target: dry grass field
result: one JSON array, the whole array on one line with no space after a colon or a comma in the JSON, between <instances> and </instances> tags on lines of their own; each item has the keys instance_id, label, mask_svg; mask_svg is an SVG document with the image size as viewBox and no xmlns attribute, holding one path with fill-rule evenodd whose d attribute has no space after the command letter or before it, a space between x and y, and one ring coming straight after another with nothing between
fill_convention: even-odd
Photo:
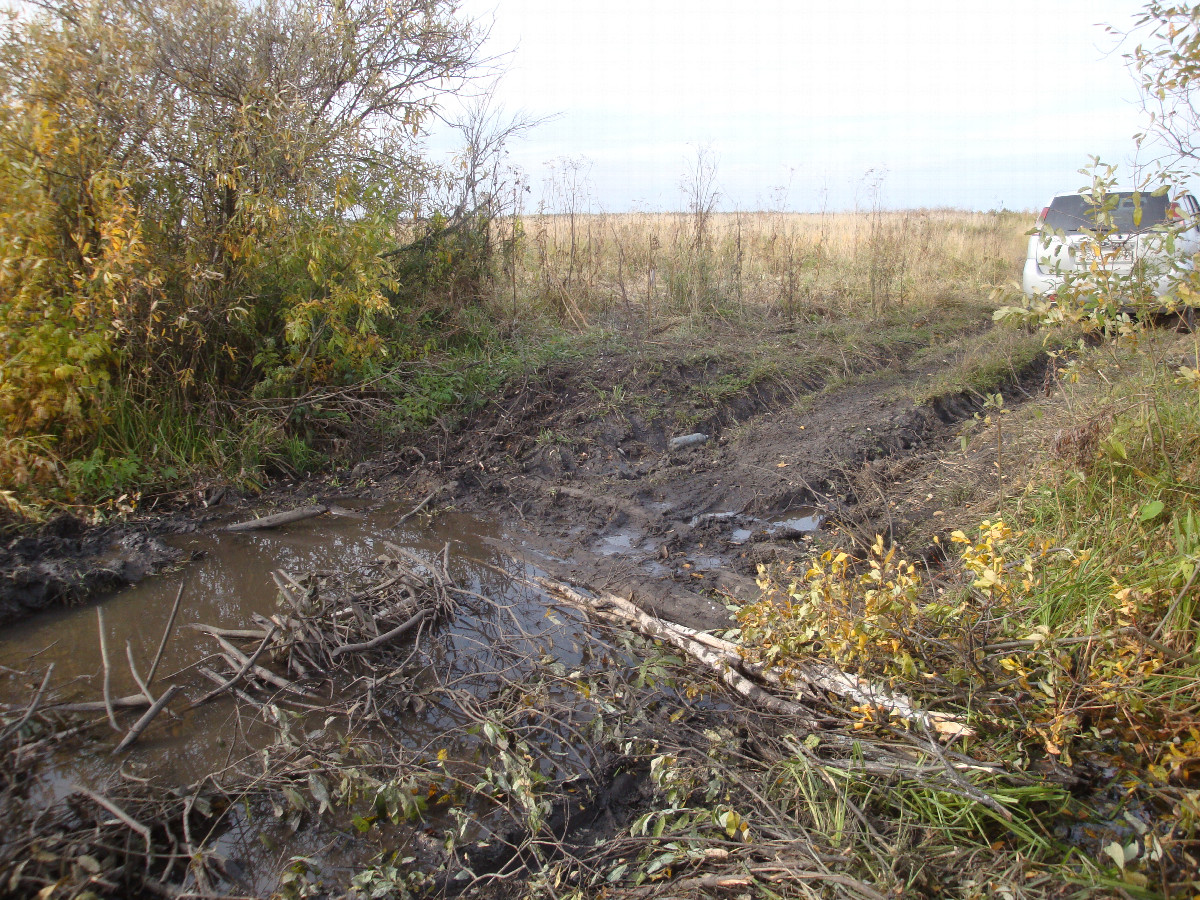
<instances>
[{"instance_id":1,"label":"dry grass field","mask_svg":"<svg viewBox=\"0 0 1200 900\"><path fill-rule=\"evenodd\" d=\"M652 323L665 317L745 314L871 318L889 306L929 306L951 297L986 295L994 285L1016 278L1031 215L1017 212L980 213L941 209L814 214L764 212L711 214L655 213L535 215L497 225L503 260L496 277L496 300L515 317L532 312L547 314L578 329L620 321Z\"/></svg>"}]
</instances>

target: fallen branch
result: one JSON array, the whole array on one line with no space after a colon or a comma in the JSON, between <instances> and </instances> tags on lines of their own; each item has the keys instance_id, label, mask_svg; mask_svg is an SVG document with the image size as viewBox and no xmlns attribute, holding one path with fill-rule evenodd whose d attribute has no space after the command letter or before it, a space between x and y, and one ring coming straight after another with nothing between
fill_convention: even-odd
<instances>
[{"instance_id":1,"label":"fallen branch","mask_svg":"<svg viewBox=\"0 0 1200 900\"><path fill-rule=\"evenodd\" d=\"M47 669L41 684L33 699L26 709L20 720L7 727L0 736L0 743L13 734L17 734L35 713L47 688L54 669L54 663L50 663Z\"/></svg>"},{"instance_id":2,"label":"fallen branch","mask_svg":"<svg viewBox=\"0 0 1200 900\"><path fill-rule=\"evenodd\" d=\"M132 649L131 643L128 639L126 642L126 655L131 674L136 684L150 703L152 704L156 701L149 689L147 683L143 681L136 667Z\"/></svg>"},{"instance_id":3,"label":"fallen branch","mask_svg":"<svg viewBox=\"0 0 1200 900\"><path fill-rule=\"evenodd\" d=\"M79 785L74 785L74 791L87 797L112 814L125 825L140 835L145 840L147 857L152 853L151 833L148 827L134 819L114 802L103 796Z\"/></svg>"},{"instance_id":4,"label":"fallen branch","mask_svg":"<svg viewBox=\"0 0 1200 900\"><path fill-rule=\"evenodd\" d=\"M431 492L412 509L407 513L401 516L392 527L396 529L402 525L409 519L416 515L422 510L439 494L443 491L445 486L440 486Z\"/></svg>"},{"instance_id":5,"label":"fallen branch","mask_svg":"<svg viewBox=\"0 0 1200 900\"><path fill-rule=\"evenodd\" d=\"M713 671L737 693L761 708L795 718L802 726L817 731L821 725L812 713L801 704L772 695L736 670L728 654L707 646L682 631L683 627L646 613L628 601L610 594L590 597L565 584L546 578L538 578L538 583L547 589L566 598L575 604L604 615L603 605L611 605L619 611L621 618L635 625L644 634L664 640Z\"/></svg>"},{"instance_id":6,"label":"fallen branch","mask_svg":"<svg viewBox=\"0 0 1200 900\"><path fill-rule=\"evenodd\" d=\"M189 711L210 700L232 687L253 668L259 657L267 647L277 631L277 627L272 626L254 652L230 679L218 687L194 702L188 707Z\"/></svg>"},{"instance_id":7,"label":"fallen branch","mask_svg":"<svg viewBox=\"0 0 1200 900\"><path fill-rule=\"evenodd\" d=\"M328 512L330 508L324 505L316 505L292 510L234 524L226 526L221 530L225 532L238 533L270 529L315 517Z\"/></svg>"},{"instance_id":8,"label":"fallen branch","mask_svg":"<svg viewBox=\"0 0 1200 900\"><path fill-rule=\"evenodd\" d=\"M259 701L235 686L232 686L227 689L241 701L261 709L264 705ZM226 679L204 665L199 665L196 670L203 676L217 684L221 685L225 685Z\"/></svg>"},{"instance_id":9,"label":"fallen branch","mask_svg":"<svg viewBox=\"0 0 1200 900\"><path fill-rule=\"evenodd\" d=\"M290 681L261 666L251 663L247 667L257 676L283 690L311 699L313 695L298 687ZM214 639L241 665L246 666L250 661L246 655L220 636L213 634Z\"/></svg>"},{"instance_id":10,"label":"fallen branch","mask_svg":"<svg viewBox=\"0 0 1200 900\"><path fill-rule=\"evenodd\" d=\"M56 704L48 708L58 712L71 712L90 713L101 712L106 713L111 710L129 708L143 708L151 705L148 699L141 693L117 698L111 698L108 702L102 701L88 701L71 703Z\"/></svg>"},{"instance_id":11,"label":"fallen branch","mask_svg":"<svg viewBox=\"0 0 1200 900\"><path fill-rule=\"evenodd\" d=\"M332 660L341 655L347 653L369 651L389 642L402 635L425 620L431 614L431 609L422 609L402 624L368 641L342 645L333 648L328 652Z\"/></svg>"},{"instance_id":12,"label":"fallen branch","mask_svg":"<svg viewBox=\"0 0 1200 900\"><path fill-rule=\"evenodd\" d=\"M265 633L263 629L227 629L201 623L189 623L185 627L216 637L222 637L234 640L261 640Z\"/></svg>"},{"instance_id":13,"label":"fallen branch","mask_svg":"<svg viewBox=\"0 0 1200 900\"><path fill-rule=\"evenodd\" d=\"M147 686L151 685L168 641L173 629L180 606L186 582L186 576L180 582L170 615L154 659L147 676L146 682Z\"/></svg>"},{"instance_id":14,"label":"fallen branch","mask_svg":"<svg viewBox=\"0 0 1200 900\"><path fill-rule=\"evenodd\" d=\"M945 739L974 736L975 731L959 716L922 710L911 698L881 687L842 670L830 663L809 664L798 670L798 677L814 690L829 693L860 706L868 706L932 729ZM726 664L750 676L782 688L785 682L774 669L745 663L735 644L646 613L630 601L612 594L603 593L597 599L616 608L627 618L642 625L652 621L654 627L705 646L718 653Z\"/></svg>"},{"instance_id":15,"label":"fallen branch","mask_svg":"<svg viewBox=\"0 0 1200 900\"><path fill-rule=\"evenodd\" d=\"M140 736L158 714L181 689L178 685L171 685L148 710L143 714L113 751L111 755L118 755L130 747Z\"/></svg>"},{"instance_id":16,"label":"fallen branch","mask_svg":"<svg viewBox=\"0 0 1200 900\"><path fill-rule=\"evenodd\" d=\"M858 706L867 706L924 726L934 730L945 739L974 736L975 731L958 716L921 710L913 700L905 695L893 692L844 671L831 664L812 664L799 668L796 674L813 689L827 691Z\"/></svg>"},{"instance_id":17,"label":"fallen branch","mask_svg":"<svg viewBox=\"0 0 1200 900\"><path fill-rule=\"evenodd\" d=\"M114 714L111 696L111 670L108 656L103 611L102 606L97 606L98 627L100 648L103 671L102 693L104 704L104 708L110 724L114 731L120 730Z\"/></svg>"}]
</instances>

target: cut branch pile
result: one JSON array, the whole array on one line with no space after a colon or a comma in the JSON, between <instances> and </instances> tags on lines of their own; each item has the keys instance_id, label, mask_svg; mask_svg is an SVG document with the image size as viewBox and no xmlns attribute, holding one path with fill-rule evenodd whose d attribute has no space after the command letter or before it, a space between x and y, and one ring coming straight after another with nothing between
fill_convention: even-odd
<instances>
[{"instance_id":1,"label":"cut branch pile","mask_svg":"<svg viewBox=\"0 0 1200 900\"><path fill-rule=\"evenodd\" d=\"M730 687L753 705L770 712L789 715L800 726L810 731L827 730L828 723L823 723L807 705L769 693L765 686L784 687L784 680L778 671L750 664L744 659L736 644L654 616L628 600L610 593L586 594L564 583L542 578L537 582L546 589L599 618L629 626L647 636L665 641L713 671ZM830 695L858 707L867 707L936 733L946 739L972 735L973 731L959 717L922 710L910 698L843 671L829 662L804 666L796 680L808 698L821 703ZM797 684L793 683L790 691L795 697Z\"/></svg>"},{"instance_id":2,"label":"cut branch pile","mask_svg":"<svg viewBox=\"0 0 1200 900\"><path fill-rule=\"evenodd\" d=\"M340 589L336 583L310 575L299 578L281 569L271 573L280 594L280 610L269 617L255 614L255 628L230 629L202 623L190 626L214 638L227 668L226 674L200 669L217 687L196 702L195 706L230 690L244 700L250 699L244 688L304 697L310 696L295 682L321 678L355 660L370 665L371 658L383 656L389 663L400 641L411 636L418 641L422 632L452 615L455 586L448 573L448 546L435 564L426 561L412 551L385 541L386 552L378 557L379 575L375 583L354 592ZM289 676L280 675L258 662L265 653Z\"/></svg>"}]
</instances>

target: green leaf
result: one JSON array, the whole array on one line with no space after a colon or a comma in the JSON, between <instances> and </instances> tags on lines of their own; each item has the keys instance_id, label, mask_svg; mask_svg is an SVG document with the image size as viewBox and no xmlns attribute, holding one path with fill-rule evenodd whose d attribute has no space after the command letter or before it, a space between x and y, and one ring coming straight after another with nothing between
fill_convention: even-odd
<instances>
[{"instance_id":1,"label":"green leaf","mask_svg":"<svg viewBox=\"0 0 1200 900\"><path fill-rule=\"evenodd\" d=\"M665 815L664 815L657 818L653 827L652 832L654 837L657 838L661 837L665 827L666 819Z\"/></svg>"},{"instance_id":2,"label":"green leaf","mask_svg":"<svg viewBox=\"0 0 1200 900\"><path fill-rule=\"evenodd\" d=\"M1144 523L1148 522L1158 517L1165 510L1165 504L1160 500L1153 500L1142 505L1139 511L1139 520Z\"/></svg>"}]
</instances>

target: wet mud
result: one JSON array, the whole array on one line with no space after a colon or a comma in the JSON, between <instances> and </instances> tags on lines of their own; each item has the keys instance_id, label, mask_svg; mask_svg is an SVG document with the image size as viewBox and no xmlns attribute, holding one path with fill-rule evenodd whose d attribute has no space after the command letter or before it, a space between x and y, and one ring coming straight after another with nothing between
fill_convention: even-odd
<instances>
[{"instance_id":1,"label":"wet mud","mask_svg":"<svg viewBox=\"0 0 1200 900\"><path fill-rule=\"evenodd\" d=\"M742 373L718 360L697 364L687 354L661 351L651 366L641 354L543 370L465 421L318 479L279 485L265 498L226 497L222 505L97 530L63 518L0 549L0 703L18 714L37 687L35 674L54 662L53 701L95 700L103 675L95 607L103 607L115 696L138 691L127 656L144 668L167 632L162 681L179 685L189 700L212 688L196 672L215 650L195 629L168 628L173 600L182 591L185 625L204 623L241 630L279 614L283 601L272 571L285 570L344 586L375 577L388 541L435 561L483 606L467 603L429 638L395 649L393 695L376 694L380 668L355 679L326 679L295 715L312 737L310 767L340 741L330 710L373 706L367 737L414 759L437 751L473 774L482 764L479 710L522 691L551 671L575 684L637 666L590 626L587 617L532 586L539 575L627 598L662 619L709 632L731 627L730 607L755 599L759 564L797 558L860 531L921 540L949 527L930 503L915 502L903 509L883 497L899 494L956 441L961 423L980 409L979 398L964 393L915 403L934 367L927 355L910 366L916 347L830 385L812 379L751 381L726 396L707 389ZM120 782L183 789L227 769L234 754L278 751L279 727L245 714L246 704L228 696L193 710L163 716L125 759L111 759L111 734L64 743L17 790L27 808L48 806L82 788L102 793ZM326 862L351 869L396 840L440 872L440 892L452 894L481 873L512 873L524 865L520 825L480 809L455 862L427 838L440 824L350 841L348 827L327 836L306 812L286 829L264 800L222 807L223 825L216 839L224 887L259 894L272 891L282 862L312 845ZM552 690L543 729L545 778L559 787L546 824L562 853L625 829L651 790L643 770L625 766L618 753L596 757L576 739L592 717ZM316 504L338 510L271 531L223 534L229 523ZM997 387L1017 401L1040 376L1039 363ZM158 814L186 826L192 806ZM706 440L672 441L695 433Z\"/></svg>"},{"instance_id":2,"label":"wet mud","mask_svg":"<svg viewBox=\"0 0 1200 900\"><path fill-rule=\"evenodd\" d=\"M0 547L0 625L8 624L46 607L78 604L89 598L139 581L147 575L177 563L185 556L180 550L170 547L152 532L162 530L160 525L145 529L123 527L91 528L73 516L63 515L54 519L34 533L11 538Z\"/></svg>"},{"instance_id":3,"label":"wet mud","mask_svg":"<svg viewBox=\"0 0 1200 900\"><path fill-rule=\"evenodd\" d=\"M902 461L943 453L957 442L960 426L982 408L979 394L945 394L917 403L939 364L926 355L910 365L911 350L827 389L820 382L766 380L724 399L700 402L708 386L731 377L718 363L702 367L668 360L654 367L652 377L637 374L646 364L636 358L603 361L594 369L561 367L497 401L447 442L425 447L424 475L456 484L453 504L513 525L522 535L525 553L545 555L559 576L629 596L665 617L700 630L729 627L726 605L756 597L755 577L759 563L796 558L848 528L914 540L936 553L929 539L946 525L931 519L935 507L912 504L907 513L878 508L882 490L904 490ZM1042 379L1043 358L994 387L1017 403ZM694 433L707 435L706 441L672 447L674 438ZM628 400L596 402L622 392Z\"/></svg>"}]
</instances>

